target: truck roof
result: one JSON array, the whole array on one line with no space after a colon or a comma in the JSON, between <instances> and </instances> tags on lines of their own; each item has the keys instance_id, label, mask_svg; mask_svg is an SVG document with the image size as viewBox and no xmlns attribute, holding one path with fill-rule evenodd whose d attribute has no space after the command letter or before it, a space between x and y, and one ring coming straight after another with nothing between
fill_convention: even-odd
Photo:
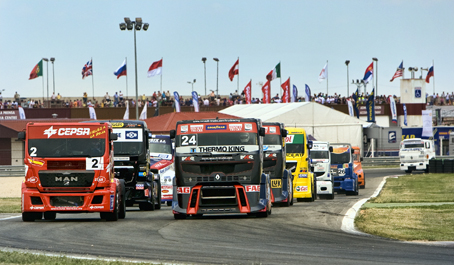
<instances>
[{"instance_id":1,"label":"truck roof","mask_svg":"<svg viewBox=\"0 0 454 265\"><path fill-rule=\"evenodd\" d=\"M244 122L253 122L255 123L260 121L260 119L250 118L239 118L237 119L214 119L196 120L182 120L177 122L177 126L178 124L197 123L225 123Z\"/></svg>"},{"instance_id":2,"label":"truck roof","mask_svg":"<svg viewBox=\"0 0 454 265\"><path fill-rule=\"evenodd\" d=\"M87 123L98 122L107 122L111 123L113 128L143 128L147 129L147 124L145 121L139 120L99 120L95 121L83 121Z\"/></svg>"}]
</instances>

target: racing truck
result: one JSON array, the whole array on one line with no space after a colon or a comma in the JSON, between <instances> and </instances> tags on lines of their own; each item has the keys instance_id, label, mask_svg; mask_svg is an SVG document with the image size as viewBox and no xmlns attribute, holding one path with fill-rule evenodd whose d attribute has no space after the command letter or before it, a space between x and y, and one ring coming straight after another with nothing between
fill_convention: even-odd
<instances>
[{"instance_id":1,"label":"racing truck","mask_svg":"<svg viewBox=\"0 0 454 265\"><path fill-rule=\"evenodd\" d=\"M138 204L140 210L147 211L151 211L161 208L161 193L159 176L150 172L149 145L149 131L145 122L138 120L108 120L112 125L113 133L117 134L118 138L114 143L114 170L117 177L124 180L126 188L125 198L127 208ZM94 122L89 120L87 123Z\"/></svg>"},{"instance_id":2,"label":"racing truck","mask_svg":"<svg viewBox=\"0 0 454 265\"><path fill-rule=\"evenodd\" d=\"M361 156L360 148L356 146L354 146L352 147L354 152L353 155L353 159L354 171L357 175L360 189L364 189L366 184L365 174L362 168L362 164L361 161L363 160Z\"/></svg>"},{"instance_id":3,"label":"racing truck","mask_svg":"<svg viewBox=\"0 0 454 265\"><path fill-rule=\"evenodd\" d=\"M331 155L331 173L334 178L334 190L338 193L344 193L347 195L359 195L359 183L357 175L354 171L353 164L353 152L352 146L348 143L331 143L332 150Z\"/></svg>"},{"instance_id":4,"label":"racing truck","mask_svg":"<svg viewBox=\"0 0 454 265\"><path fill-rule=\"evenodd\" d=\"M331 158L330 151L332 151L329 142L319 141L313 141L313 145L310 152L311 160L311 166L316 177L317 194L318 194L320 198L334 199L334 187L333 178L330 171L331 163Z\"/></svg>"},{"instance_id":5,"label":"racing truck","mask_svg":"<svg viewBox=\"0 0 454 265\"><path fill-rule=\"evenodd\" d=\"M161 202L171 206L172 202L173 194L173 178L175 177L173 151L172 142L170 136L162 135L150 135L149 143L150 161L150 171L155 174L159 175L161 186Z\"/></svg>"},{"instance_id":6,"label":"racing truck","mask_svg":"<svg viewBox=\"0 0 454 265\"><path fill-rule=\"evenodd\" d=\"M400 160L400 169L405 171L406 173L410 173L417 170L424 170L425 172L429 172L429 160L435 158L435 152L433 140L429 140L418 138L414 138L410 139L405 139L401 141L400 146L399 154Z\"/></svg>"},{"instance_id":7,"label":"racing truck","mask_svg":"<svg viewBox=\"0 0 454 265\"><path fill-rule=\"evenodd\" d=\"M299 202L307 201L311 202L315 200L317 196L316 191L316 183L313 172L311 171L310 162L310 156L309 151L312 147L312 141L308 141L305 129L301 128L291 128L287 127L288 134L285 139L286 153L286 168L292 172L293 176L293 196Z\"/></svg>"},{"instance_id":8,"label":"racing truck","mask_svg":"<svg viewBox=\"0 0 454 265\"><path fill-rule=\"evenodd\" d=\"M57 213L81 213L100 212L100 217L108 221L115 221L126 217L124 194L125 196L125 186L124 181L114 177L113 166L113 141L118 137L113 132L110 124L105 122L87 123L41 123L29 122L24 131L18 133L18 138L25 141L25 179L22 184L21 191L21 201L22 221L29 222L42 219L49 220L55 220Z\"/></svg>"},{"instance_id":9,"label":"racing truck","mask_svg":"<svg viewBox=\"0 0 454 265\"><path fill-rule=\"evenodd\" d=\"M197 217L207 214L238 214L242 213L259 217L267 217L271 212L271 194L269 176L263 172L263 138L266 133L259 119L247 118L243 119L225 119L191 120L177 121L176 129L170 132L171 138L175 138L175 173L172 208L175 219L183 219L190 215Z\"/></svg>"},{"instance_id":10,"label":"racing truck","mask_svg":"<svg viewBox=\"0 0 454 265\"><path fill-rule=\"evenodd\" d=\"M293 181L291 172L285 168L286 157L285 148L285 137L288 135L282 123L274 122L262 123L265 130L265 134L263 146L264 154L263 171L270 176L271 188L271 200L273 205L288 206L293 205Z\"/></svg>"}]
</instances>

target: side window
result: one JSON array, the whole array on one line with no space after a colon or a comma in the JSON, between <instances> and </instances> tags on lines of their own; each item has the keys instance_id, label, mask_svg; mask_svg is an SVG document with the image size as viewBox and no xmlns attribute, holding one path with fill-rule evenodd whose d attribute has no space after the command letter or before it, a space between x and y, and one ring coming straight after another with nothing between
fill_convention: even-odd
<instances>
[{"instance_id":1,"label":"side window","mask_svg":"<svg viewBox=\"0 0 454 265\"><path fill-rule=\"evenodd\" d=\"M429 149L430 147L430 142L426 142L425 145L426 149Z\"/></svg>"}]
</instances>

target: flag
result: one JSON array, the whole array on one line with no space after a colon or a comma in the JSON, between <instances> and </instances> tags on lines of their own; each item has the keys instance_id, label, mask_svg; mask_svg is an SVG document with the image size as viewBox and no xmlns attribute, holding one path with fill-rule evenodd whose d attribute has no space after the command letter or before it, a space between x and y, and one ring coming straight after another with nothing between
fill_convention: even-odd
<instances>
[{"instance_id":1,"label":"flag","mask_svg":"<svg viewBox=\"0 0 454 265\"><path fill-rule=\"evenodd\" d=\"M306 84L305 85L305 100L306 102L310 102L311 100L311 91L310 87Z\"/></svg>"},{"instance_id":2,"label":"flag","mask_svg":"<svg viewBox=\"0 0 454 265\"><path fill-rule=\"evenodd\" d=\"M404 117L404 125L407 126L407 110L405 102L403 105Z\"/></svg>"},{"instance_id":3,"label":"flag","mask_svg":"<svg viewBox=\"0 0 454 265\"><path fill-rule=\"evenodd\" d=\"M400 77L403 75L403 61L402 61L394 75L390 81L391 83L395 78Z\"/></svg>"},{"instance_id":4,"label":"flag","mask_svg":"<svg viewBox=\"0 0 454 265\"><path fill-rule=\"evenodd\" d=\"M425 83L429 83L430 76L431 77L435 76L434 75L434 69L433 65L429 68L425 81L427 82Z\"/></svg>"},{"instance_id":5,"label":"flag","mask_svg":"<svg viewBox=\"0 0 454 265\"><path fill-rule=\"evenodd\" d=\"M30 74L29 80L36 78L40 76L43 76L43 63L41 59L38 64L34 67Z\"/></svg>"},{"instance_id":6,"label":"flag","mask_svg":"<svg viewBox=\"0 0 454 265\"><path fill-rule=\"evenodd\" d=\"M117 77L117 79L122 76L126 76L127 74L126 63L126 59L125 59L121 66L114 72L114 75L118 76Z\"/></svg>"},{"instance_id":7,"label":"flag","mask_svg":"<svg viewBox=\"0 0 454 265\"><path fill-rule=\"evenodd\" d=\"M130 101L126 100L126 110L124 115L123 120L129 120L129 102Z\"/></svg>"},{"instance_id":8,"label":"flag","mask_svg":"<svg viewBox=\"0 0 454 265\"><path fill-rule=\"evenodd\" d=\"M287 81L284 82L281 86L283 90L282 101L284 103L290 103L290 76Z\"/></svg>"},{"instance_id":9,"label":"flag","mask_svg":"<svg viewBox=\"0 0 454 265\"><path fill-rule=\"evenodd\" d=\"M180 112L180 103L179 94L176 90L174 93L175 110L175 112Z\"/></svg>"},{"instance_id":10,"label":"flag","mask_svg":"<svg viewBox=\"0 0 454 265\"><path fill-rule=\"evenodd\" d=\"M348 99L347 102L348 107L349 115L353 117L354 116L354 112L352 103L350 99Z\"/></svg>"},{"instance_id":11,"label":"flag","mask_svg":"<svg viewBox=\"0 0 454 265\"><path fill-rule=\"evenodd\" d=\"M23 108L22 106L18 106L18 108L20 119L26 119L25 113Z\"/></svg>"},{"instance_id":12,"label":"flag","mask_svg":"<svg viewBox=\"0 0 454 265\"><path fill-rule=\"evenodd\" d=\"M147 119L147 105L149 105L145 102L143 109L139 117L140 120L144 120Z\"/></svg>"},{"instance_id":13,"label":"flag","mask_svg":"<svg viewBox=\"0 0 454 265\"><path fill-rule=\"evenodd\" d=\"M199 112L199 106L198 97L198 93L196 91L192 91L192 98L194 109L195 112Z\"/></svg>"},{"instance_id":14,"label":"flag","mask_svg":"<svg viewBox=\"0 0 454 265\"><path fill-rule=\"evenodd\" d=\"M246 86L243 91L244 92L246 104L251 104L251 82L253 81L250 81Z\"/></svg>"},{"instance_id":15,"label":"flag","mask_svg":"<svg viewBox=\"0 0 454 265\"><path fill-rule=\"evenodd\" d=\"M234 77L234 76L239 74L239 59L238 59L229 71L228 76L229 74L229 78L232 82Z\"/></svg>"},{"instance_id":16,"label":"flag","mask_svg":"<svg viewBox=\"0 0 454 265\"><path fill-rule=\"evenodd\" d=\"M319 79L318 77L319 82L321 82L324 80L322 79L327 79L328 75L328 63L326 63L321 72L319 75Z\"/></svg>"},{"instance_id":17,"label":"flag","mask_svg":"<svg viewBox=\"0 0 454 265\"><path fill-rule=\"evenodd\" d=\"M147 77L151 77L157 75L161 75L162 73L162 65L163 59L161 59L161 60L153 62L149 68Z\"/></svg>"},{"instance_id":18,"label":"flag","mask_svg":"<svg viewBox=\"0 0 454 265\"><path fill-rule=\"evenodd\" d=\"M367 84L373 77L373 61L367 68L365 72L365 74L363 78L365 84Z\"/></svg>"},{"instance_id":19,"label":"flag","mask_svg":"<svg viewBox=\"0 0 454 265\"><path fill-rule=\"evenodd\" d=\"M91 60L87 62L84 66L82 70L82 79L91 75L93 75L92 66L92 60Z\"/></svg>"},{"instance_id":20,"label":"flag","mask_svg":"<svg viewBox=\"0 0 454 265\"><path fill-rule=\"evenodd\" d=\"M280 62L279 62L274 69L270 71L268 75L266 77L267 80L270 81L271 81L277 78L281 78L281 75Z\"/></svg>"},{"instance_id":21,"label":"flag","mask_svg":"<svg viewBox=\"0 0 454 265\"><path fill-rule=\"evenodd\" d=\"M89 115L90 119L97 120L97 118L95 110L93 106L91 105L89 105Z\"/></svg>"},{"instance_id":22,"label":"flag","mask_svg":"<svg viewBox=\"0 0 454 265\"><path fill-rule=\"evenodd\" d=\"M263 98L263 102L264 104L268 104L271 103L270 90L270 81L268 80L264 85L262 88Z\"/></svg>"},{"instance_id":23,"label":"flag","mask_svg":"<svg viewBox=\"0 0 454 265\"><path fill-rule=\"evenodd\" d=\"M352 99L353 98L355 102L354 103L354 109L356 113L357 118L359 119L359 105L358 107L359 103L359 90L357 89L355 93L352 95Z\"/></svg>"},{"instance_id":24,"label":"flag","mask_svg":"<svg viewBox=\"0 0 454 265\"><path fill-rule=\"evenodd\" d=\"M393 123L397 123L397 119L396 104L394 99L391 95L390 97L390 108L391 112L392 120Z\"/></svg>"},{"instance_id":25,"label":"flag","mask_svg":"<svg viewBox=\"0 0 454 265\"><path fill-rule=\"evenodd\" d=\"M374 89L373 89L366 103L367 115L367 122L375 122L375 110L374 93Z\"/></svg>"},{"instance_id":26,"label":"flag","mask_svg":"<svg viewBox=\"0 0 454 265\"><path fill-rule=\"evenodd\" d=\"M433 133L432 116L432 110L422 110L422 120L423 124L422 137L433 137Z\"/></svg>"},{"instance_id":27,"label":"flag","mask_svg":"<svg viewBox=\"0 0 454 265\"><path fill-rule=\"evenodd\" d=\"M296 86L294 84L293 86L293 91L292 102L297 102L298 98L298 90Z\"/></svg>"}]
</instances>

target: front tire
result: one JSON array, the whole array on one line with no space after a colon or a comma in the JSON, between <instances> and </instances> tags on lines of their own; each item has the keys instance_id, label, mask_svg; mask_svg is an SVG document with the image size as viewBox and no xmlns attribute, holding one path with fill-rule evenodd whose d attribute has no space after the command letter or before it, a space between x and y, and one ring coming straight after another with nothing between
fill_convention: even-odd
<instances>
[{"instance_id":1,"label":"front tire","mask_svg":"<svg viewBox=\"0 0 454 265\"><path fill-rule=\"evenodd\" d=\"M186 219L187 215L186 217L186 214L174 214L174 219L179 220Z\"/></svg>"},{"instance_id":2,"label":"front tire","mask_svg":"<svg viewBox=\"0 0 454 265\"><path fill-rule=\"evenodd\" d=\"M43 214L39 212L40 213L34 212L23 212L22 215L22 220L25 222L34 222L36 220L41 220Z\"/></svg>"},{"instance_id":3,"label":"front tire","mask_svg":"<svg viewBox=\"0 0 454 265\"><path fill-rule=\"evenodd\" d=\"M125 185L125 180L121 178L120 183L121 196L120 199L119 215L119 219L124 219L126 216L126 210Z\"/></svg>"},{"instance_id":4,"label":"front tire","mask_svg":"<svg viewBox=\"0 0 454 265\"><path fill-rule=\"evenodd\" d=\"M113 212L100 212L100 217L101 219L105 219L107 221L117 221L119 218L119 196L118 191L115 196L114 208Z\"/></svg>"},{"instance_id":5,"label":"front tire","mask_svg":"<svg viewBox=\"0 0 454 265\"><path fill-rule=\"evenodd\" d=\"M47 220L55 220L56 218L56 212L44 212L44 219Z\"/></svg>"}]
</instances>

